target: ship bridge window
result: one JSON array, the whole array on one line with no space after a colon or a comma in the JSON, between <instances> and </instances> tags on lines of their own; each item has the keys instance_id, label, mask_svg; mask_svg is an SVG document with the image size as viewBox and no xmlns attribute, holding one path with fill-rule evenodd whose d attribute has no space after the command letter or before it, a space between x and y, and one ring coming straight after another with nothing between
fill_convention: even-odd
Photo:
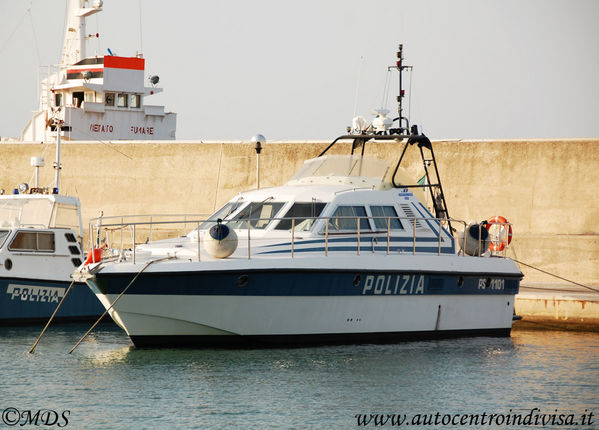
<instances>
[{"instance_id":1,"label":"ship bridge window","mask_svg":"<svg viewBox=\"0 0 599 430\"><path fill-rule=\"evenodd\" d=\"M391 230L405 230L400 220L394 207L392 206L370 206L370 209L376 229L379 230L387 230L388 220L389 222L389 226Z\"/></svg>"},{"instance_id":2,"label":"ship bridge window","mask_svg":"<svg viewBox=\"0 0 599 430\"><path fill-rule=\"evenodd\" d=\"M37 232L19 231L12 240L8 248L11 251L29 251L52 252L55 250L54 232Z\"/></svg>"},{"instance_id":3,"label":"ship bridge window","mask_svg":"<svg viewBox=\"0 0 599 430\"><path fill-rule=\"evenodd\" d=\"M228 225L229 226L235 229L242 229L247 228L249 219L251 229L265 229L270 223L284 205L283 202L267 202L252 202L239 212Z\"/></svg>"},{"instance_id":4,"label":"ship bridge window","mask_svg":"<svg viewBox=\"0 0 599 430\"><path fill-rule=\"evenodd\" d=\"M119 93L117 96L117 106L120 107L127 107L128 105L128 95L123 93Z\"/></svg>"},{"instance_id":5,"label":"ship bridge window","mask_svg":"<svg viewBox=\"0 0 599 430\"><path fill-rule=\"evenodd\" d=\"M0 230L0 248L2 247L4 243L10 232L10 230Z\"/></svg>"},{"instance_id":6,"label":"ship bridge window","mask_svg":"<svg viewBox=\"0 0 599 430\"><path fill-rule=\"evenodd\" d=\"M73 106L78 107L80 107L84 100L84 92L73 92L72 97L72 102Z\"/></svg>"},{"instance_id":7,"label":"ship bridge window","mask_svg":"<svg viewBox=\"0 0 599 430\"><path fill-rule=\"evenodd\" d=\"M310 202L308 203L294 203L292 206L283 217L284 219L279 222L275 229L278 230L290 230L292 226L292 218L295 218L295 231L307 231L311 229L315 221L315 218L318 217L326 205L326 203L314 202Z\"/></svg>"},{"instance_id":8,"label":"ship bridge window","mask_svg":"<svg viewBox=\"0 0 599 430\"><path fill-rule=\"evenodd\" d=\"M135 108L139 108L141 103L141 96L137 94L134 94L130 95L130 107Z\"/></svg>"},{"instance_id":9,"label":"ship bridge window","mask_svg":"<svg viewBox=\"0 0 599 430\"><path fill-rule=\"evenodd\" d=\"M114 106L115 104L115 94L113 93L105 93L105 106Z\"/></svg>"},{"instance_id":10,"label":"ship bridge window","mask_svg":"<svg viewBox=\"0 0 599 430\"><path fill-rule=\"evenodd\" d=\"M357 231L359 218L360 231L370 231L370 226L367 217L366 211L364 206L339 206L335 211L329 221L329 231Z\"/></svg>"},{"instance_id":11,"label":"ship bridge window","mask_svg":"<svg viewBox=\"0 0 599 430\"><path fill-rule=\"evenodd\" d=\"M55 93L55 106L58 107L62 106L63 102L63 94L61 93Z\"/></svg>"}]
</instances>

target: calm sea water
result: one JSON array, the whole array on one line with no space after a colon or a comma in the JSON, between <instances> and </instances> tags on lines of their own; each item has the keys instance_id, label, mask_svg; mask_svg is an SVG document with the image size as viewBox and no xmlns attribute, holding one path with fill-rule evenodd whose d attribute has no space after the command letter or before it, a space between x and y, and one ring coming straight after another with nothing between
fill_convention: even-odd
<instances>
[{"instance_id":1,"label":"calm sea water","mask_svg":"<svg viewBox=\"0 0 599 430\"><path fill-rule=\"evenodd\" d=\"M599 428L599 334L566 332L514 331L511 338L472 338L472 339L414 342L393 345L351 345L319 348L265 349L265 350L166 350L134 349L123 331L111 325L100 326L71 356L66 353L90 326L84 325L53 326L32 356L27 351L38 335L41 327L0 328L0 412L14 407L20 411L54 410L59 415L66 412L66 420L60 419L55 426L40 426L40 428L58 428L58 423L74 429L160 428L363 428L358 425L356 414L407 414L408 420L439 412L439 420L444 414L528 414L535 407L543 414L573 414L579 425L565 425L558 428ZM580 425L580 414L594 412L593 425ZM10 421L15 417L13 408L6 415ZM425 428L451 428L436 424ZM0 420L0 428L11 428ZM527 426L522 428L543 428L542 425ZM34 428L18 424L14 428ZM375 428L372 421L365 428ZM544 428L557 428L549 423Z\"/></svg>"}]
</instances>

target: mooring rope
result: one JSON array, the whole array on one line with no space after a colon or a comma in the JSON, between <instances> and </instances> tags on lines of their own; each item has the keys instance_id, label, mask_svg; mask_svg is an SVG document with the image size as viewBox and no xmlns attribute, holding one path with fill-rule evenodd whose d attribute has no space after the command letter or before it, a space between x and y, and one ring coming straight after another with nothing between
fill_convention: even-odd
<instances>
[{"instance_id":1,"label":"mooring rope","mask_svg":"<svg viewBox=\"0 0 599 430\"><path fill-rule=\"evenodd\" d=\"M135 281L151 264L162 261L170 259L177 258L174 256L165 257L147 262L141 270L139 271L125 288L114 301L105 311L92 326L75 345L69 352L70 355L79 345L91 332L97 325L102 319L113 307Z\"/></svg>"},{"instance_id":2,"label":"mooring rope","mask_svg":"<svg viewBox=\"0 0 599 430\"><path fill-rule=\"evenodd\" d=\"M595 292L599 293L599 289L594 288L574 281L549 272L544 270L512 258L512 260L516 262L517 263L532 269L539 271L543 273L554 277L558 279L563 280L592 291ZM552 290L548 288L547 288L547 290ZM543 289L541 288L535 288L538 289ZM533 288L535 287L530 287Z\"/></svg>"},{"instance_id":3,"label":"mooring rope","mask_svg":"<svg viewBox=\"0 0 599 430\"><path fill-rule=\"evenodd\" d=\"M29 351L30 354L34 353L35 349L42 337L54 318L62 304L71 290L75 282L74 278L73 280L66 291L53 313L40 334L32 347Z\"/></svg>"}]
</instances>

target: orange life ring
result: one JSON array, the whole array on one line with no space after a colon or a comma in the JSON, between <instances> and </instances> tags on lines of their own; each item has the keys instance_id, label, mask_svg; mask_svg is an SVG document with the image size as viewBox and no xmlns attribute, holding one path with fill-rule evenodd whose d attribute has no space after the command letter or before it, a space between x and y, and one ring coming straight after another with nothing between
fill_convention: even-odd
<instances>
[{"instance_id":1,"label":"orange life ring","mask_svg":"<svg viewBox=\"0 0 599 430\"><path fill-rule=\"evenodd\" d=\"M512 226L504 217L500 216L493 216L485 222L485 226L489 231L493 224L499 224L503 229L507 225L508 232L507 235L507 241L503 236L500 242L496 242L492 241L489 247L490 250L495 252L499 251L503 251L511 242L512 238Z\"/></svg>"}]
</instances>

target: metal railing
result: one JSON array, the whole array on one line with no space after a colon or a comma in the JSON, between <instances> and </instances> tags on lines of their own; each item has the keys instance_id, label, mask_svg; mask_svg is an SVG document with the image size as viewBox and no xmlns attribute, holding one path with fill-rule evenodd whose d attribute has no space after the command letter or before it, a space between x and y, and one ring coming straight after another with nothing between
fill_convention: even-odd
<instances>
[{"instance_id":1,"label":"metal railing","mask_svg":"<svg viewBox=\"0 0 599 430\"><path fill-rule=\"evenodd\" d=\"M408 224L412 230L411 241L411 255L417 254L417 245L430 244L432 238L436 238L436 254L441 256L444 238L452 238L457 245L459 240L445 228L450 222L462 225L465 232L467 225L463 220L416 217L337 217L294 217L272 218L253 218L241 220L245 225L237 229L239 243L245 235L248 260L252 258L252 242L262 240L271 241L281 236L263 237L252 232L265 232L268 228L271 233L290 233L290 255L293 259L297 251L296 247L303 238L297 236L299 232L308 231L324 236L324 255L328 257L331 237L356 237L356 254L360 255L364 237L371 237L370 242L371 249L374 253L381 237L386 240L385 253L390 255L392 239L409 237L406 233ZM129 244L134 264L137 259L136 246L145 242L136 242L140 230L150 233L145 243L151 242L153 231L165 231L160 227L176 225L180 226L167 230L173 232L188 231L189 226L194 226L192 232L196 231L197 251L197 259L201 262L201 235L205 228L199 229L202 224L215 221L190 215L153 215L137 216L98 217L90 220L89 228L90 236L90 249L102 242L99 238L105 231L105 244L110 247L114 243L110 240L108 232L112 234L120 231L120 245L117 252L122 257L126 249L125 244ZM285 230L269 229L275 221L291 221L291 229ZM310 229L297 231L296 225L307 220L312 220ZM483 254L483 245L481 229L485 227L479 226L479 237L478 241L479 255ZM355 229L339 228L340 220L346 226L348 221L355 221ZM376 228L375 220L384 220L387 228L381 229ZM467 234L464 234L462 248L458 255L465 255ZM507 245L502 251L492 253L496 256L506 257ZM158 221L154 218L178 217L183 219ZM402 228L392 228L391 220L398 220ZM363 231L360 224L364 219L368 224L368 230ZM127 229L130 235L130 241L124 241L124 233ZM502 236L491 240L501 244ZM255 228L261 221L265 222L263 228ZM147 218L147 221L135 221L134 218ZM507 231L507 225L502 227L501 231ZM400 246L398 252L403 253ZM424 242L424 238L430 239Z\"/></svg>"}]
</instances>

